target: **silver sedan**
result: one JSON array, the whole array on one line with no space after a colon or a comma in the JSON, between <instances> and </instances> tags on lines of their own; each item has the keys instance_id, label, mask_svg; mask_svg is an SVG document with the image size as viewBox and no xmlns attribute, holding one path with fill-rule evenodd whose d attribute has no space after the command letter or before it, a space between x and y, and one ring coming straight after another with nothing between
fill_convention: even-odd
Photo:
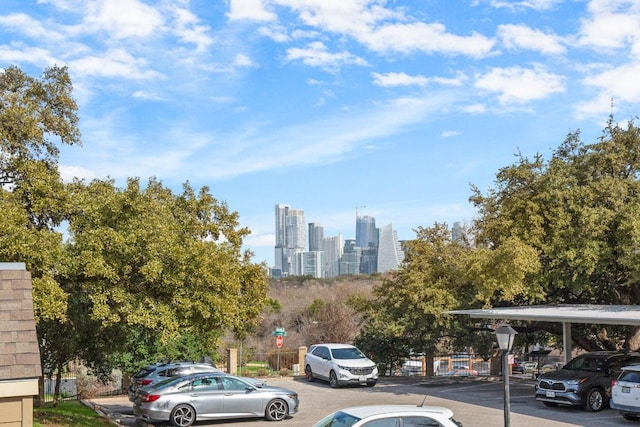
<instances>
[{"instance_id":1,"label":"silver sedan","mask_svg":"<svg viewBox=\"0 0 640 427\"><path fill-rule=\"evenodd\" d=\"M222 373L198 373L169 379L150 386L140 388L136 394L133 407L136 417L146 422L168 421L175 427L189 427L196 421L256 417L263 417L271 421L280 421L298 412L299 402L297 393L285 388L269 386L258 387L242 378Z\"/></svg>"}]
</instances>

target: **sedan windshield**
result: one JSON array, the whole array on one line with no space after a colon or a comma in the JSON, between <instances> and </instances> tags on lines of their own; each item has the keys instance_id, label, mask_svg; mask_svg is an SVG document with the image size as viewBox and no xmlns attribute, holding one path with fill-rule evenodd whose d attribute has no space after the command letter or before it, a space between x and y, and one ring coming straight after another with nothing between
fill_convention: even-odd
<instances>
[{"instance_id":1,"label":"sedan windshield","mask_svg":"<svg viewBox=\"0 0 640 427\"><path fill-rule=\"evenodd\" d=\"M313 427L350 427L361 419L341 411L338 411L334 413L329 415L316 423Z\"/></svg>"}]
</instances>

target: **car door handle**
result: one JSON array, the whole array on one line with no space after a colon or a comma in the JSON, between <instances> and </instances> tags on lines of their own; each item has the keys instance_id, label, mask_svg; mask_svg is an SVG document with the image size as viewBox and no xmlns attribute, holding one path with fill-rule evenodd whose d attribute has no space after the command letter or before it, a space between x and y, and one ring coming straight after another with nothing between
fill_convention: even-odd
<instances>
[{"instance_id":1,"label":"car door handle","mask_svg":"<svg viewBox=\"0 0 640 427\"><path fill-rule=\"evenodd\" d=\"M192 397L198 397L200 396L199 393L195 393L190 395Z\"/></svg>"}]
</instances>

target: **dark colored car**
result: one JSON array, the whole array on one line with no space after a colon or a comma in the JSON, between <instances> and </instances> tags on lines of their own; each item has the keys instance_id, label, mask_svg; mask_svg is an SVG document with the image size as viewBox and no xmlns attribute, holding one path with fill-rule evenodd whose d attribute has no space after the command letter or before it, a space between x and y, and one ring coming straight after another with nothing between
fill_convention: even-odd
<instances>
[{"instance_id":1,"label":"dark colored car","mask_svg":"<svg viewBox=\"0 0 640 427\"><path fill-rule=\"evenodd\" d=\"M536 400L541 401L547 406L556 406L561 404L584 407L587 411L599 411L608 405L611 394L611 381L617 377L623 366L640 363L640 353L634 352L625 353L621 352L599 351L582 354L573 359L559 370L541 374L536 383Z\"/></svg>"},{"instance_id":2,"label":"dark colored car","mask_svg":"<svg viewBox=\"0 0 640 427\"><path fill-rule=\"evenodd\" d=\"M524 373L524 362L521 360L523 359L515 358L513 363L512 366L512 372L515 373Z\"/></svg>"}]
</instances>

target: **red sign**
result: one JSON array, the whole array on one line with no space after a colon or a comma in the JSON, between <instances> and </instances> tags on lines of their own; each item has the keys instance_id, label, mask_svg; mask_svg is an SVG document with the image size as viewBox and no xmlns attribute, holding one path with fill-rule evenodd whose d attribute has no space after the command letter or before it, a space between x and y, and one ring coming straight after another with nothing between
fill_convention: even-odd
<instances>
[{"instance_id":1,"label":"red sign","mask_svg":"<svg viewBox=\"0 0 640 427\"><path fill-rule=\"evenodd\" d=\"M281 348L283 345L284 339L282 335L278 335L277 337L276 335L276 344L277 348Z\"/></svg>"}]
</instances>

